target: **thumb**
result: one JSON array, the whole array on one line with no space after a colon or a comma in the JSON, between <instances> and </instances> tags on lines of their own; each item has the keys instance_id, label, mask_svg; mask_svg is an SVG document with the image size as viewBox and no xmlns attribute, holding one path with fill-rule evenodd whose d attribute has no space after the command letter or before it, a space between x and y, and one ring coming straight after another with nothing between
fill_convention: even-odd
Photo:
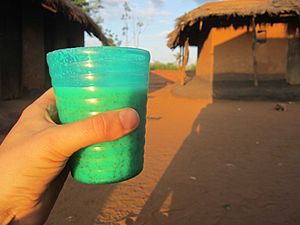
<instances>
[{"instance_id":1,"label":"thumb","mask_svg":"<svg viewBox=\"0 0 300 225\"><path fill-rule=\"evenodd\" d=\"M52 129L50 134L48 134L55 143L52 146L52 150L57 152L66 157L70 157L73 153L82 148L95 143L102 142L111 141L119 138L127 134L135 129L138 125L140 120L137 112L133 109L129 108L107 112L102 113L88 118L83 120L68 124L62 125L57 126Z\"/></svg>"}]
</instances>

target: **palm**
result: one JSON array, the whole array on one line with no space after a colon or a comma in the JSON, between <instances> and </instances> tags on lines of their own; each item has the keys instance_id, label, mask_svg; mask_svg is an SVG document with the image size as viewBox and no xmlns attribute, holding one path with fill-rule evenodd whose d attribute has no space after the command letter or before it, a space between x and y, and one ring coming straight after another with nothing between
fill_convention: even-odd
<instances>
[{"instance_id":1,"label":"palm","mask_svg":"<svg viewBox=\"0 0 300 225\"><path fill-rule=\"evenodd\" d=\"M15 159L18 159L18 164L13 164L13 168L1 165L0 168L4 177L0 180L6 180L13 176L15 181L6 189L10 192L5 194L9 196L7 204L12 204L14 201L23 207L17 206L16 217L25 217L26 224L42 224L47 218L63 185L68 173L68 167L64 169L66 162L66 156L60 154L52 150L55 145L54 140L49 139L46 145L44 137L50 136L51 129L57 126L53 120L57 120L57 114L52 100L48 100L50 104L46 105L46 110L42 110L41 108L34 106L29 107L12 130L13 135L8 135L4 142L2 143L1 148L14 148L14 151L5 154L5 161L14 162ZM0 161L2 161L3 154L0 154Z\"/></svg>"},{"instance_id":2,"label":"palm","mask_svg":"<svg viewBox=\"0 0 300 225\"><path fill-rule=\"evenodd\" d=\"M0 224L17 224L36 225L42 224L47 218L54 204L66 178L69 172L68 166L66 166L69 157L79 149L95 143L114 140L123 136L134 130L139 125L139 118L137 112L132 109L123 109L102 113L77 122L64 125L57 125L58 120L53 90L51 89L25 110L17 123L10 132L0 147Z\"/></svg>"}]
</instances>

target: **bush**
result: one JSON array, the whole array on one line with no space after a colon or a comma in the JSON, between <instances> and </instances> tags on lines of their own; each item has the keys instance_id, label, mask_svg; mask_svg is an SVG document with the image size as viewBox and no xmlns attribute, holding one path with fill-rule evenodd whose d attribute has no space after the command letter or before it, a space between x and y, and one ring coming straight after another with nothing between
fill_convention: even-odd
<instances>
[{"instance_id":1,"label":"bush","mask_svg":"<svg viewBox=\"0 0 300 225\"><path fill-rule=\"evenodd\" d=\"M196 65L194 64L190 64L192 65L187 66L187 70L190 71L195 71L196 69Z\"/></svg>"},{"instance_id":2,"label":"bush","mask_svg":"<svg viewBox=\"0 0 300 225\"><path fill-rule=\"evenodd\" d=\"M150 70L177 70L177 65L173 63L164 63L156 61L150 64Z\"/></svg>"},{"instance_id":3,"label":"bush","mask_svg":"<svg viewBox=\"0 0 300 225\"><path fill-rule=\"evenodd\" d=\"M177 64L173 63L164 63L157 61L156 61L150 64L150 70L177 70L178 68ZM187 71L195 71L196 67L195 63L190 65L189 64L186 68Z\"/></svg>"}]
</instances>

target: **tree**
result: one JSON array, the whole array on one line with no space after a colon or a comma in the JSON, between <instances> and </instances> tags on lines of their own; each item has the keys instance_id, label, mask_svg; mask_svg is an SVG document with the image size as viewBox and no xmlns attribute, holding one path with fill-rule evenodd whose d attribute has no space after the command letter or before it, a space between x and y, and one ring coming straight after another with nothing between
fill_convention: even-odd
<instances>
[{"instance_id":1,"label":"tree","mask_svg":"<svg viewBox=\"0 0 300 225\"><path fill-rule=\"evenodd\" d=\"M142 32L142 28L144 27L144 23L142 21L138 21L136 24L137 26L137 30L136 43L136 47L140 46L139 45L139 39L140 35Z\"/></svg>"},{"instance_id":2,"label":"tree","mask_svg":"<svg viewBox=\"0 0 300 225\"><path fill-rule=\"evenodd\" d=\"M93 19L103 30L103 25L104 21L100 14L100 9L103 9L102 2L101 0L73 0L76 5L80 7L93 18ZM105 36L109 39L116 45L121 45L121 41L119 40L118 36L109 29L105 29L104 32Z\"/></svg>"},{"instance_id":3,"label":"tree","mask_svg":"<svg viewBox=\"0 0 300 225\"><path fill-rule=\"evenodd\" d=\"M124 4L123 5L123 13L121 19L123 21L122 34L125 38L125 46L128 46L129 42L130 42L129 37L129 33L132 32L132 40L131 38L132 44L136 47L140 46L139 45L139 38L142 32L143 32L144 24L140 18L135 19L137 18L136 17L133 12L134 12L129 4L129 1L125 0Z\"/></svg>"},{"instance_id":4,"label":"tree","mask_svg":"<svg viewBox=\"0 0 300 225\"><path fill-rule=\"evenodd\" d=\"M128 38L129 26L129 22L131 18L131 9L127 0L125 2L124 0L123 7L124 13L122 15L121 20L123 20L124 24L124 26L122 28L122 35L125 36L125 46L128 46L129 42Z\"/></svg>"},{"instance_id":5,"label":"tree","mask_svg":"<svg viewBox=\"0 0 300 225\"><path fill-rule=\"evenodd\" d=\"M101 25L104 21L99 12L100 9L104 8L101 0L73 0L73 1L76 5L80 7L93 18L96 23L101 26Z\"/></svg>"},{"instance_id":6,"label":"tree","mask_svg":"<svg viewBox=\"0 0 300 225\"><path fill-rule=\"evenodd\" d=\"M98 13L99 9L103 8L101 0L73 0L74 4L80 7L86 12L90 14L93 14Z\"/></svg>"},{"instance_id":7,"label":"tree","mask_svg":"<svg viewBox=\"0 0 300 225\"><path fill-rule=\"evenodd\" d=\"M173 55L175 58L177 65L178 70L180 70L181 66L182 58L181 49L179 53L178 51L175 55L174 53Z\"/></svg>"},{"instance_id":8,"label":"tree","mask_svg":"<svg viewBox=\"0 0 300 225\"><path fill-rule=\"evenodd\" d=\"M73 0L73 1L75 4L76 5L80 7L85 11L86 11L85 8L86 7L90 4L85 0Z\"/></svg>"},{"instance_id":9,"label":"tree","mask_svg":"<svg viewBox=\"0 0 300 225\"><path fill-rule=\"evenodd\" d=\"M118 35L113 32L109 29L105 29L104 32L105 36L110 40L117 46L120 46L122 42L119 38Z\"/></svg>"}]
</instances>

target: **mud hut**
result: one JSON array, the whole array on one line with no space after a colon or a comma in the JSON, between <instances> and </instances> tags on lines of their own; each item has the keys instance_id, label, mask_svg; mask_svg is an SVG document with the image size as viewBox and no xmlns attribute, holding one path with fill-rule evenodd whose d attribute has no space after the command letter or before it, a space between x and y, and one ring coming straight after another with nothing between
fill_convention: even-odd
<instances>
[{"instance_id":1,"label":"mud hut","mask_svg":"<svg viewBox=\"0 0 300 225\"><path fill-rule=\"evenodd\" d=\"M300 37L299 33L300 15L300 0L227 0L207 3L189 12L178 18L174 29L168 36L168 47L172 49L180 47L182 55L182 69L185 65L189 46L197 46L198 52L196 66L196 75L204 80L211 81L218 75L234 75L242 74L253 80L256 87L259 83L259 79L264 79L271 75L278 75L283 76L289 84L300 84ZM183 85L185 73L182 73L181 82Z\"/></svg>"},{"instance_id":2,"label":"mud hut","mask_svg":"<svg viewBox=\"0 0 300 225\"><path fill-rule=\"evenodd\" d=\"M80 8L76 6L69 0L22 0L20 1L3 1L1 6L0 21L0 99L10 99L20 97L23 91L30 90L39 90L44 89L50 86L50 80L45 59L45 54L50 51L61 48L83 46L84 44L84 31L95 36L105 45L111 44L103 34L99 26L85 13Z\"/></svg>"}]
</instances>

